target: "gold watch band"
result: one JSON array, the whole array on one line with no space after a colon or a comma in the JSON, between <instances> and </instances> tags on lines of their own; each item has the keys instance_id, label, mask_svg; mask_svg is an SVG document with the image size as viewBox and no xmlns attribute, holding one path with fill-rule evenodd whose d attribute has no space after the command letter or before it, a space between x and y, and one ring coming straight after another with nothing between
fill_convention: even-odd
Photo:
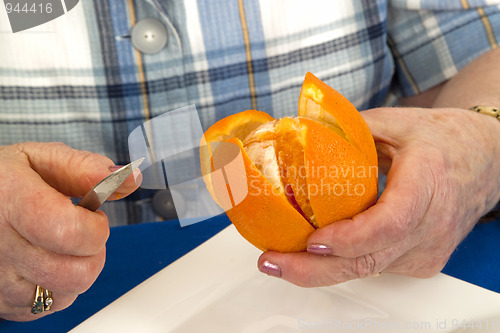
<instances>
[{"instance_id":1,"label":"gold watch band","mask_svg":"<svg viewBox=\"0 0 500 333\"><path fill-rule=\"evenodd\" d=\"M500 120L500 108L496 107L480 105L476 105L478 106L471 107L470 110L475 111L479 113L494 117L499 120ZM500 202L495 208L480 219L479 222L489 222L500 219Z\"/></svg>"},{"instance_id":2,"label":"gold watch band","mask_svg":"<svg viewBox=\"0 0 500 333\"><path fill-rule=\"evenodd\" d=\"M494 117L499 120L500 120L500 108L496 107L488 106L476 105L478 106L471 107L470 110L476 111L476 112Z\"/></svg>"}]
</instances>

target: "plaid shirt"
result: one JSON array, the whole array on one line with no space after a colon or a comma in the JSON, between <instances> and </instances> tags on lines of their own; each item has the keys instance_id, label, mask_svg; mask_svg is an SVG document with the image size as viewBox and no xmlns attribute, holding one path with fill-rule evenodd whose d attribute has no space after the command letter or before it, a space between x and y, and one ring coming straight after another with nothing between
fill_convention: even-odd
<instances>
[{"instance_id":1,"label":"plaid shirt","mask_svg":"<svg viewBox=\"0 0 500 333\"><path fill-rule=\"evenodd\" d=\"M473 59L496 46L500 39L500 0L307 0L195 0L173 1L149 0L82 0L77 6L60 18L23 32L11 33L6 13L0 9L0 144L6 145L26 141L61 141L75 148L104 154L120 165L129 161L127 138L133 129L150 119L171 110L191 104L196 105L204 129L229 114L248 109L261 109L278 118L296 114L300 87L306 72L310 71L343 94L361 110L388 104L396 96L417 94L450 78ZM105 204L112 225L159 220L150 207L153 190L140 190L124 200ZM168 28L167 46L157 54L142 54L131 44L130 31L136 22L149 17L157 18Z\"/></svg>"}]
</instances>

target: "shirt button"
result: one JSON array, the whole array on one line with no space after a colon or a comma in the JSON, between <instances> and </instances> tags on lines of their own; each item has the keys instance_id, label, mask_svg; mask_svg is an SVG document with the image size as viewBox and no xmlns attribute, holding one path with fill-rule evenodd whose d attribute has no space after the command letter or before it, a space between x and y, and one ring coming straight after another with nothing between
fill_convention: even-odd
<instances>
[{"instance_id":1,"label":"shirt button","mask_svg":"<svg viewBox=\"0 0 500 333\"><path fill-rule=\"evenodd\" d=\"M168 38L167 30L164 24L157 19L151 18L147 18L142 20L141 20L135 24L131 31L131 40L134 47L141 52L150 54L158 52L165 47Z\"/></svg>"},{"instance_id":2,"label":"shirt button","mask_svg":"<svg viewBox=\"0 0 500 333\"><path fill-rule=\"evenodd\" d=\"M167 220L179 219L177 213L178 211L181 215L184 214L186 208L184 200L177 200L176 202L177 206L174 205L174 202L172 197L171 190L166 189L164 190L160 190L155 193L152 200L153 209L155 213Z\"/></svg>"}]
</instances>

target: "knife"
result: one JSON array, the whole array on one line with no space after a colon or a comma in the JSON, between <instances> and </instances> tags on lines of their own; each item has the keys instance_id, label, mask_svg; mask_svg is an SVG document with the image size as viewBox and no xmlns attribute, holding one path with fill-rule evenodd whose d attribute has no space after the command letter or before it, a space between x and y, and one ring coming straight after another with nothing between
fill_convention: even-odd
<instances>
[{"instance_id":1,"label":"knife","mask_svg":"<svg viewBox=\"0 0 500 333\"><path fill-rule=\"evenodd\" d=\"M130 163L115 171L102 180L79 201L77 205L81 207L86 208L92 211L96 211L123 183L139 166L143 162L145 158L141 158Z\"/></svg>"}]
</instances>

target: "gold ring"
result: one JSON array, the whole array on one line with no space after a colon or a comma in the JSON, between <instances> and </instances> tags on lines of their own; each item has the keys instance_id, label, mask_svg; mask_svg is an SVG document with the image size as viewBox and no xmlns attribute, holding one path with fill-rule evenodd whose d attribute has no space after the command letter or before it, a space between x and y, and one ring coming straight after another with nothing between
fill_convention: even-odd
<instances>
[{"instance_id":1,"label":"gold ring","mask_svg":"<svg viewBox=\"0 0 500 333\"><path fill-rule=\"evenodd\" d=\"M44 310L44 289L37 285L36 287L34 300L32 304L31 312L34 314L38 314L43 312Z\"/></svg>"},{"instance_id":2,"label":"gold ring","mask_svg":"<svg viewBox=\"0 0 500 333\"><path fill-rule=\"evenodd\" d=\"M53 303L52 292L43 288L38 285L36 287L34 300L32 304L31 311L34 314L38 314L50 310L51 307Z\"/></svg>"},{"instance_id":3,"label":"gold ring","mask_svg":"<svg viewBox=\"0 0 500 333\"><path fill-rule=\"evenodd\" d=\"M49 311L53 303L52 294L53 293L48 290L45 290L44 310L45 311Z\"/></svg>"}]
</instances>

